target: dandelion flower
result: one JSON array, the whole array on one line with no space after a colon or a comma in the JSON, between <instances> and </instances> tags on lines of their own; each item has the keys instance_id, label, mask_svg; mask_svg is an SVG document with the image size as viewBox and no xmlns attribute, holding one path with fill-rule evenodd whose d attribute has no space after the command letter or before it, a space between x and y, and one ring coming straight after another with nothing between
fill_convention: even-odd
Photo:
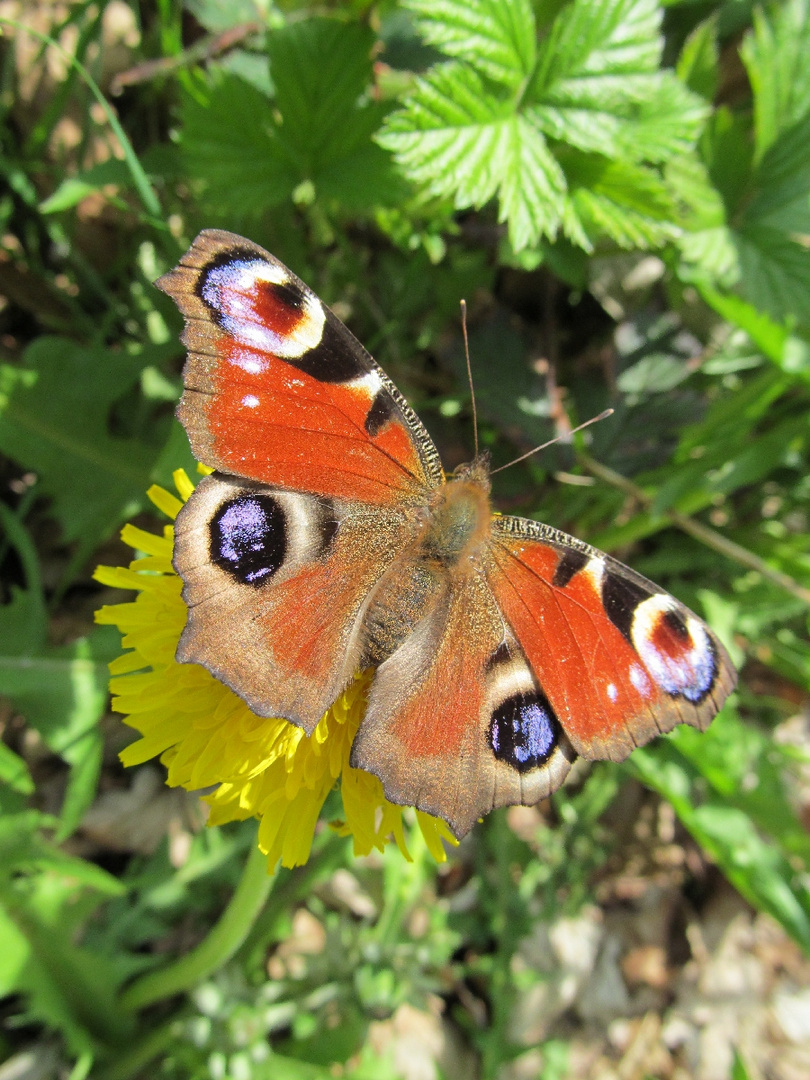
<instances>
[{"instance_id":1,"label":"dandelion flower","mask_svg":"<svg viewBox=\"0 0 810 1080\"><path fill-rule=\"evenodd\" d=\"M260 819L258 842L272 872L280 861L285 868L304 864L309 857L315 829L327 796L339 781L345 820L332 825L342 835L352 835L355 855L383 849L391 837L408 860L402 808L386 800L379 778L349 766L350 748L364 713L371 672L361 673L323 716L311 737L287 720L257 717L242 699L200 665L176 663L175 650L186 620L181 581L172 566L173 525L166 525L161 536L127 525L121 539L142 554L126 568L98 566L94 578L105 585L138 591L133 602L104 606L95 614L98 623L115 625L122 633L123 654L110 665L113 706L142 737L122 752L124 765L137 765L158 755L168 769L167 784L192 790L214 788L205 798L211 808L209 825L254 817ZM179 469L173 476L179 498L156 485L146 493L157 508L173 520L195 487L185 472ZM429 851L440 862L446 858L442 840L457 843L443 821L418 811L415 815Z\"/></svg>"}]
</instances>

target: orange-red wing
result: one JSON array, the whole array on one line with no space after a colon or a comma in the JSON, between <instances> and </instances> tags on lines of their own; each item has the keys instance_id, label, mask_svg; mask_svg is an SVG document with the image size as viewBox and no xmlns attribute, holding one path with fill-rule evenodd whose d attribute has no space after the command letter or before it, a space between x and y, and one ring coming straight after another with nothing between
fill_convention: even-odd
<instances>
[{"instance_id":1,"label":"orange-red wing","mask_svg":"<svg viewBox=\"0 0 810 1080\"><path fill-rule=\"evenodd\" d=\"M555 530L523 519L495 518L488 578L501 610L513 630L545 696L576 751L587 757L621 760L634 748L681 722L705 729L737 682L735 671L722 644L701 620L671 596L615 560Z\"/></svg>"},{"instance_id":2,"label":"orange-red wing","mask_svg":"<svg viewBox=\"0 0 810 1080\"><path fill-rule=\"evenodd\" d=\"M198 459L217 470L279 487L384 506L417 501L443 480L437 452L419 419L371 357L348 330L295 275L259 246L225 231L202 231L178 266L156 284L176 301L186 321L184 341L190 351L184 371L185 392L177 410Z\"/></svg>"}]
</instances>

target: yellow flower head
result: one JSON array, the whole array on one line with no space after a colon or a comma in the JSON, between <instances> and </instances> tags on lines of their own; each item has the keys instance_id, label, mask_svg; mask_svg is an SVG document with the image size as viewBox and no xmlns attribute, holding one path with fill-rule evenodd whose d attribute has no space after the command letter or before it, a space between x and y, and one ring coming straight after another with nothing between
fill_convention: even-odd
<instances>
[{"instance_id":1,"label":"yellow flower head","mask_svg":"<svg viewBox=\"0 0 810 1080\"><path fill-rule=\"evenodd\" d=\"M307 861L319 815L328 794L339 780L345 820L332 826L342 835L352 835L355 854L364 855L394 839L403 855L409 859L402 820L403 808L386 800L379 778L349 766L350 747L364 713L371 672L361 674L326 712L310 738L287 720L257 717L241 699L200 665L176 663L175 651L188 614L181 595L182 583L172 566L173 526L165 525L162 537L127 524L121 539L145 555L131 562L129 568L98 566L94 577L105 585L139 591L133 602L101 607L95 621L118 626L126 652L110 665L113 706L142 737L121 754L124 765L136 765L158 755L168 769L168 784L192 790L215 787L205 798L211 807L209 825L255 817L259 818L259 847L268 857L268 868L300 866ZM438 861L446 859L442 839L457 843L443 821L418 811L415 815L429 850ZM153 486L147 495L161 511L174 520L183 503L164 488ZM173 474L177 491L184 502L195 487L183 469Z\"/></svg>"}]
</instances>

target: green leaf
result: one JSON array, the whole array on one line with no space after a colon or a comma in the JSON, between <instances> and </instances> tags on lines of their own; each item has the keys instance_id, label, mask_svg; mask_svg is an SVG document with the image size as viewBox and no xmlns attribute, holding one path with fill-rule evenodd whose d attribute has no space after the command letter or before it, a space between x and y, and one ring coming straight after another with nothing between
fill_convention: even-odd
<instances>
[{"instance_id":1,"label":"green leaf","mask_svg":"<svg viewBox=\"0 0 810 1080\"><path fill-rule=\"evenodd\" d=\"M760 160L782 131L796 123L810 112L810 9L807 0L785 0L754 12L754 30L746 35L740 51L754 91L755 140L756 158Z\"/></svg>"},{"instance_id":2,"label":"green leaf","mask_svg":"<svg viewBox=\"0 0 810 1080\"><path fill-rule=\"evenodd\" d=\"M57 837L62 840L76 828L95 795L103 745L98 723L107 703L108 663L119 650L117 636L108 628L94 630L89 638L55 649L46 643L46 618L36 551L28 534L9 509L0 504L0 517L10 540L19 554L26 574L27 591L17 590L11 604L0 607L0 693L11 699L50 749L71 766ZM20 760L21 770L17 790L23 790L27 782L27 768ZM14 762L6 761L10 770ZM13 774L8 778L14 786Z\"/></svg>"},{"instance_id":3,"label":"green leaf","mask_svg":"<svg viewBox=\"0 0 810 1080\"><path fill-rule=\"evenodd\" d=\"M485 84L472 68L453 63L443 65L420 83L420 88L407 114L402 112L391 119L380 142L396 152L412 179L436 197L454 196L456 207L481 206L500 191L502 200L501 219L508 213L520 216L519 226L533 228L533 233L522 232L515 247L519 249L543 232L552 235L558 221L564 180L560 167L551 154L545 140L503 102L487 94Z\"/></svg>"},{"instance_id":4,"label":"green leaf","mask_svg":"<svg viewBox=\"0 0 810 1080\"><path fill-rule=\"evenodd\" d=\"M810 112L804 118L781 132L761 160L753 180L754 191L742 216L742 221L754 221L796 236L810 232Z\"/></svg>"},{"instance_id":5,"label":"green leaf","mask_svg":"<svg viewBox=\"0 0 810 1080\"><path fill-rule=\"evenodd\" d=\"M731 1074L731 1080L752 1080L751 1075L747 1069L743 1058L740 1054L739 1050L735 1048Z\"/></svg>"},{"instance_id":6,"label":"green leaf","mask_svg":"<svg viewBox=\"0 0 810 1080\"><path fill-rule=\"evenodd\" d=\"M91 547L100 536L106 536L127 515L143 504L155 453L141 441L112 437L107 430L110 405L135 383L143 365L142 359L96 347L84 347L66 339L43 336L26 351L23 367L0 366L0 450L38 474L41 491L50 496L66 540L79 539Z\"/></svg>"},{"instance_id":7,"label":"green leaf","mask_svg":"<svg viewBox=\"0 0 810 1080\"><path fill-rule=\"evenodd\" d=\"M272 115L272 102L265 94L235 75L214 75L205 90L195 95L187 94L183 101L181 147L186 172L195 184L202 187L203 203L219 214L228 214L234 222L250 222L259 218L267 209L290 198L300 178L300 172L278 139Z\"/></svg>"},{"instance_id":8,"label":"green leaf","mask_svg":"<svg viewBox=\"0 0 810 1080\"><path fill-rule=\"evenodd\" d=\"M770 359L786 372L810 379L810 343L795 335L790 334L788 326L776 322L751 304L736 296L721 293L704 282L696 280L695 284L705 301L726 320L744 331L755 345Z\"/></svg>"},{"instance_id":9,"label":"green leaf","mask_svg":"<svg viewBox=\"0 0 810 1080\"><path fill-rule=\"evenodd\" d=\"M454 58L418 80L403 109L389 118L378 142L394 152L409 178L432 196L452 199L456 208L481 207L493 198L499 198L499 220L507 222L513 252L538 244L542 236L553 239L562 224L570 240L589 249L604 234L623 246L659 243L673 234L674 223L664 221L662 187L646 209L631 204L640 193L640 172L630 194L622 193L617 172L637 164L662 162L693 147L705 115L705 105L670 73L660 71L660 10L654 0L575 0L559 12L533 58L536 36L528 5L489 0L471 4L453 0L434 5L421 0L415 5L430 42ZM565 146L604 158L602 190L582 184L570 198L566 198ZM532 45L517 45L518 30ZM654 181L646 177L647 196Z\"/></svg>"},{"instance_id":10,"label":"green leaf","mask_svg":"<svg viewBox=\"0 0 810 1080\"><path fill-rule=\"evenodd\" d=\"M566 174L571 189L564 212L563 222L565 233L587 250L592 250L600 236L607 236L622 248L658 246L672 238L676 231L673 221L675 211L668 189L655 171L641 165L589 155L575 154L564 159Z\"/></svg>"},{"instance_id":11,"label":"green leaf","mask_svg":"<svg viewBox=\"0 0 810 1080\"><path fill-rule=\"evenodd\" d=\"M734 235L739 261L741 286L746 297L774 318L780 319L793 314L810 327L810 255L804 245L796 242L777 229L752 223L740 228Z\"/></svg>"},{"instance_id":12,"label":"green leaf","mask_svg":"<svg viewBox=\"0 0 810 1080\"><path fill-rule=\"evenodd\" d=\"M131 186L131 173L125 161L113 158L63 180L52 195L40 205L40 211L45 214L56 213L72 208L89 195L101 190L108 185L119 187Z\"/></svg>"},{"instance_id":13,"label":"green leaf","mask_svg":"<svg viewBox=\"0 0 810 1080\"><path fill-rule=\"evenodd\" d=\"M658 71L661 43L659 35L661 16L659 5L653 0L575 0L563 8L542 45L532 85L532 93L541 93L553 86L557 95L564 99L597 101L601 97L610 103L636 101L643 97L647 83L642 77L640 86L634 83L635 78Z\"/></svg>"},{"instance_id":14,"label":"green leaf","mask_svg":"<svg viewBox=\"0 0 810 1080\"><path fill-rule=\"evenodd\" d=\"M407 191L395 171L389 154L372 141L388 108L364 99L372 79L372 55L375 39L369 28L320 17L288 25L270 36L271 69L276 90L276 103L282 119L277 135L287 158L295 163L299 181L313 182L316 195L337 200L343 207L363 210L378 205L394 205Z\"/></svg>"},{"instance_id":15,"label":"green leaf","mask_svg":"<svg viewBox=\"0 0 810 1080\"><path fill-rule=\"evenodd\" d=\"M283 118L280 130L283 143L296 162L302 177L312 178L319 170L344 154L342 143L347 130L352 128L352 115L369 83L371 75L371 54L375 37L368 28L355 24L344 24L332 19L318 18L290 24L270 35L269 48L272 76L276 92L276 104Z\"/></svg>"},{"instance_id":16,"label":"green leaf","mask_svg":"<svg viewBox=\"0 0 810 1080\"><path fill-rule=\"evenodd\" d=\"M714 99L719 81L719 53L716 15L698 24L685 41L676 66L676 74L688 88L710 102Z\"/></svg>"},{"instance_id":17,"label":"green leaf","mask_svg":"<svg viewBox=\"0 0 810 1080\"><path fill-rule=\"evenodd\" d=\"M38 732L49 749L69 763L70 771L58 835L61 840L75 829L95 796L103 743L98 723L107 705L108 663L117 653L117 637L105 629L96 630L87 638L57 649L45 647L33 653L21 654L15 650L16 642L4 632L0 638L0 692L12 700L30 726Z\"/></svg>"},{"instance_id":18,"label":"green leaf","mask_svg":"<svg viewBox=\"0 0 810 1080\"><path fill-rule=\"evenodd\" d=\"M540 50L537 71L525 99L534 121L549 136L587 151L638 161L659 161L690 149L698 136L705 114L705 105L672 75L658 70L662 41L659 35L660 9L654 0L601 0L595 4L579 0L564 9Z\"/></svg>"},{"instance_id":19,"label":"green leaf","mask_svg":"<svg viewBox=\"0 0 810 1080\"><path fill-rule=\"evenodd\" d=\"M416 24L426 42L450 57L466 59L481 75L498 83L517 88L533 70L536 57L535 26L531 3L527 0L514 0L510 3L503 3L499 0L472 0L464 5L451 0L408 0L407 7L417 15Z\"/></svg>"},{"instance_id":20,"label":"green leaf","mask_svg":"<svg viewBox=\"0 0 810 1080\"><path fill-rule=\"evenodd\" d=\"M357 210L392 204L404 197L405 189L388 154L372 140L387 110L385 106L364 100L371 82L374 35L365 27L328 18L311 18L276 29L269 39L270 68L275 91L275 101L234 75L215 77L200 100L190 96L185 101L182 143L188 174L202 185L205 204L235 223L259 220L269 208L287 202L310 186L313 197L333 199L346 208Z\"/></svg>"},{"instance_id":21,"label":"green leaf","mask_svg":"<svg viewBox=\"0 0 810 1080\"><path fill-rule=\"evenodd\" d=\"M0 502L0 522L7 540L15 549L20 558L28 587L24 590L12 585L10 602L0 606L0 642L9 642L17 654L34 651L45 642L47 631L47 611L43 593L38 553L30 535L15 513Z\"/></svg>"},{"instance_id":22,"label":"green leaf","mask_svg":"<svg viewBox=\"0 0 810 1080\"><path fill-rule=\"evenodd\" d=\"M723 106L714 111L707 124L700 142L700 151L712 182L722 196L728 220L736 212L747 187L752 166L752 151L746 118Z\"/></svg>"},{"instance_id":23,"label":"green leaf","mask_svg":"<svg viewBox=\"0 0 810 1080\"><path fill-rule=\"evenodd\" d=\"M810 328L810 263L806 238L810 231L810 113L779 131L754 169L744 120L720 108L707 129L702 148L710 174L724 199L726 223L684 234L679 245L685 262L680 269L682 277L705 282L710 287L728 289L734 287L751 303L777 323L792 318Z\"/></svg>"},{"instance_id":24,"label":"green leaf","mask_svg":"<svg viewBox=\"0 0 810 1080\"><path fill-rule=\"evenodd\" d=\"M0 782L6 784L13 790L21 794L28 795L33 794L35 789L33 780L26 763L4 743L0 741Z\"/></svg>"},{"instance_id":25,"label":"green leaf","mask_svg":"<svg viewBox=\"0 0 810 1080\"><path fill-rule=\"evenodd\" d=\"M810 893L777 845L760 835L750 815L733 804L731 799L711 788L700 798L702 781L709 778L680 752L673 739L658 742L654 749L646 748L635 751L628 764L643 782L669 800L683 823L741 894L757 908L771 914L805 950L810 951Z\"/></svg>"},{"instance_id":26,"label":"green leaf","mask_svg":"<svg viewBox=\"0 0 810 1080\"><path fill-rule=\"evenodd\" d=\"M621 373L616 383L622 393L637 395L664 393L678 385L690 376L692 372L684 360L667 353L651 353Z\"/></svg>"},{"instance_id":27,"label":"green leaf","mask_svg":"<svg viewBox=\"0 0 810 1080\"><path fill-rule=\"evenodd\" d=\"M92 954L74 943L77 933L102 898L122 894L123 886L100 868L64 854L44 841L38 831L39 815L27 813L4 819L0 825L0 948L4 959L0 969L0 995L23 994L29 1016L59 1030L75 1053L94 1052L98 1041L110 1042L127 1036L130 1020L116 1005L114 965L97 952Z\"/></svg>"}]
</instances>

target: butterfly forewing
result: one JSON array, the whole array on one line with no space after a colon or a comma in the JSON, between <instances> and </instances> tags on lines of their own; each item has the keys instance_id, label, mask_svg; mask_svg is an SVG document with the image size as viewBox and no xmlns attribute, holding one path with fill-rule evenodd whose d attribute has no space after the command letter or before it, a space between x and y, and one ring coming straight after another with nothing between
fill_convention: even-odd
<instances>
[{"instance_id":1,"label":"butterfly forewing","mask_svg":"<svg viewBox=\"0 0 810 1080\"><path fill-rule=\"evenodd\" d=\"M176 301L187 322L184 341L190 351L184 372L185 391L178 412L198 459L221 471L293 490L391 505L420 500L426 488L436 487L443 479L438 454L418 417L354 336L291 271L257 245L224 231L202 231L179 265L156 284Z\"/></svg>"}]
</instances>

